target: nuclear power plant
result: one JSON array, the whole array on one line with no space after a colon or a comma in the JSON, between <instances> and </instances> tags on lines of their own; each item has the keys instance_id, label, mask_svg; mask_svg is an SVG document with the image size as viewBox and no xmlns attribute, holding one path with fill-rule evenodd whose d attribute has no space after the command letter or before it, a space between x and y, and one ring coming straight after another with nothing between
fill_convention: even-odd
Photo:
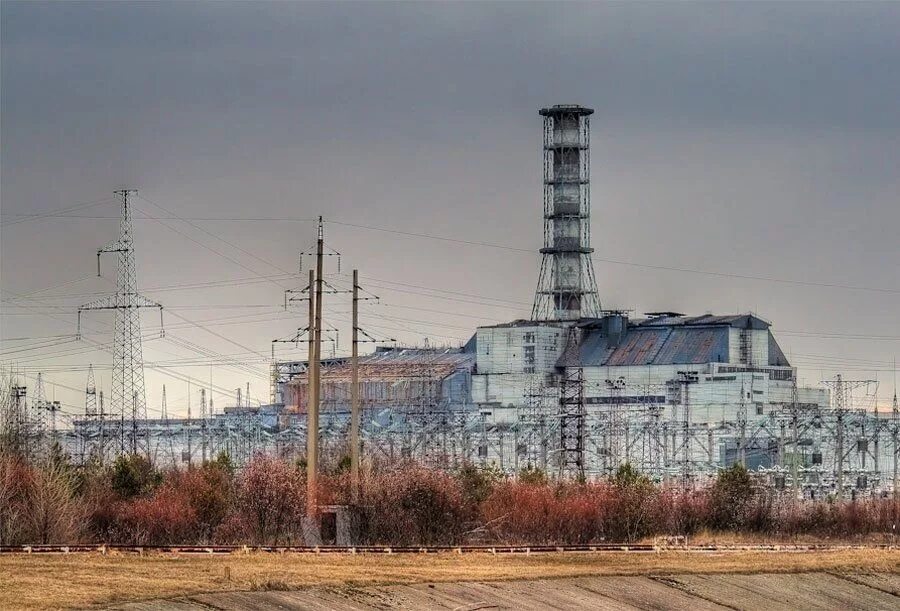
<instances>
[{"instance_id":1,"label":"nuclear power plant","mask_svg":"<svg viewBox=\"0 0 900 611\"><path fill-rule=\"evenodd\" d=\"M467 463L490 465L509 473L538 468L550 475L595 478L612 474L626 462L656 481L688 486L700 485L727 465L742 463L783 494L809 498L885 495L898 488L900 413L895 395L892 411L878 413L867 402L874 381L835 378L815 387L798 386L797 374L765 318L750 312L703 314L602 309L602 303L615 302L615 295L600 295L591 259L590 107L559 105L540 109L543 125L543 245L530 319L474 328L468 341L456 347L377 345L367 355L357 353L370 339L357 322L359 280L353 281L353 354L323 357L323 300L351 302L349 296L322 289L323 222L318 225L318 270L310 270L308 286L293 293L289 300L308 305L310 323L289 341L310 346L307 359L271 362L270 404L251 407L238 389L234 403L217 412L205 401L191 417L145 417L139 335L117 332L114 371L120 372L114 403L105 409L88 387L89 407L67 427L47 426L47 400L29 401L18 385L4 421L24 442L39 447L51 435L81 460L107 460L126 451L146 452L160 464L178 466L226 452L238 466L259 452L302 458L311 450L310 422L318 433L312 446L323 456L343 454L358 435L358 463L387 464L406 458L448 470ZM123 326L135 317L134 307L163 308L129 289L134 280L127 191L123 196L122 236L114 244L126 273L117 298L85 305L83 310L120 307ZM126 380L140 380L139 389Z\"/></svg>"}]
</instances>

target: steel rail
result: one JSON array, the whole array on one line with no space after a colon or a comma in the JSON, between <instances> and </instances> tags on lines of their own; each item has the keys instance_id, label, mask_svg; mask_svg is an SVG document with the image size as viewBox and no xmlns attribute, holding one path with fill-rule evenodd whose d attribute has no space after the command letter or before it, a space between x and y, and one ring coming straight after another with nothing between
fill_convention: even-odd
<instances>
[{"instance_id":1,"label":"steel rail","mask_svg":"<svg viewBox=\"0 0 900 611\"><path fill-rule=\"evenodd\" d=\"M602 543L589 545L535 545L529 546L513 545L407 546L378 546L374 545L352 546L297 546L195 545L128 545L106 544L44 545L0 545L0 554L132 554L162 554L215 555L265 553L284 554L432 554L445 553L468 554L474 553L516 555L559 553L642 553L674 552L703 553L776 552L826 552L847 550L900 549L888 544L855 545L796 544L730 545L710 544L702 545L623 544Z\"/></svg>"}]
</instances>

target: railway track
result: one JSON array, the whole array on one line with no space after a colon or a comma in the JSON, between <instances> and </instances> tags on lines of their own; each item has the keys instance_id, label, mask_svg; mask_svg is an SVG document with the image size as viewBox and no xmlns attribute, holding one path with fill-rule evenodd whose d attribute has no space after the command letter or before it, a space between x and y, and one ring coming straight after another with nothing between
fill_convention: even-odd
<instances>
[{"instance_id":1,"label":"railway track","mask_svg":"<svg viewBox=\"0 0 900 611\"><path fill-rule=\"evenodd\" d=\"M675 552L700 553L770 552L821 552L860 549L900 549L888 544L862 545L714 545L617 544L512 546L490 545L433 546L256 546L230 545L118 545L92 544L88 545L46 545L0 546L0 554L117 554L226 555L260 553L291 554L434 554L442 553L523 555L557 553L642 553Z\"/></svg>"}]
</instances>

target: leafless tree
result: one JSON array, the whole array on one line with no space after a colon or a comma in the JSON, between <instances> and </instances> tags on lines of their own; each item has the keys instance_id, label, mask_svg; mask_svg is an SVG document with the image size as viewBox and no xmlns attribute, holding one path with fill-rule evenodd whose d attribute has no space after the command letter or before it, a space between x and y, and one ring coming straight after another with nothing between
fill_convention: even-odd
<instances>
[{"instance_id":1,"label":"leafless tree","mask_svg":"<svg viewBox=\"0 0 900 611\"><path fill-rule=\"evenodd\" d=\"M34 542L43 544L72 542L78 539L85 519L85 511L83 505L76 496L74 478L69 466L59 461L47 460L41 468L35 471L34 481L29 488L27 504L27 518L30 529L30 537Z\"/></svg>"}]
</instances>

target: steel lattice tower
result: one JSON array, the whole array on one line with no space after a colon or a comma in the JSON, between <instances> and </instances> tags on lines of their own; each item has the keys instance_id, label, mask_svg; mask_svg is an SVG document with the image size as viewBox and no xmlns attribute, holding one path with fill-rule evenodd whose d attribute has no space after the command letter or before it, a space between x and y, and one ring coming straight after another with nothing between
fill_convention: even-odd
<instances>
[{"instance_id":1,"label":"steel lattice tower","mask_svg":"<svg viewBox=\"0 0 900 611\"><path fill-rule=\"evenodd\" d=\"M560 449L559 470L561 476L568 474L572 476L583 478L585 474L585 416L584 381L583 370L579 363L578 348L581 338L577 326L570 326L562 360L564 367L560 382L559 414L560 420Z\"/></svg>"},{"instance_id":2,"label":"steel lattice tower","mask_svg":"<svg viewBox=\"0 0 900 611\"><path fill-rule=\"evenodd\" d=\"M543 257L532 313L532 320L576 320L583 317L599 317L601 309L591 258L590 235L590 136L589 117L594 110L576 105L558 105L540 110L544 118L543 143L544 167L544 246L541 250Z\"/></svg>"},{"instance_id":3,"label":"steel lattice tower","mask_svg":"<svg viewBox=\"0 0 900 611\"><path fill-rule=\"evenodd\" d=\"M139 423L147 419L142 352L140 309L148 307L159 308L161 317L162 306L138 294L133 237L132 214L129 196L136 194L137 190L122 190L114 192L121 198L121 221L119 238L98 251L98 276L100 272L100 256L104 253L118 253L117 293L84 305L78 308L79 332L81 312L88 310L116 310L113 350L112 390L113 410L131 418L130 451L135 454L141 451L149 453L149 440L144 431L139 431Z\"/></svg>"},{"instance_id":4,"label":"steel lattice tower","mask_svg":"<svg viewBox=\"0 0 900 611\"><path fill-rule=\"evenodd\" d=\"M43 443L43 437L47 428L48 413L49 413L43 380L41 371L36 378L34 396L32 400L33 423L35 428L39 443Z\"/></svg>"},{"instance_id":5,"label":"steel lattice tower","mask_svg":"<svg viewBox=\"0 0 900 611\"><path fill-rule=\"evenodd\" d=\"M88 376L85 392L85 417L93 417L97 415L97 395L94 372L92 364L89 365Z\"/></svg>"}]
</instances>

